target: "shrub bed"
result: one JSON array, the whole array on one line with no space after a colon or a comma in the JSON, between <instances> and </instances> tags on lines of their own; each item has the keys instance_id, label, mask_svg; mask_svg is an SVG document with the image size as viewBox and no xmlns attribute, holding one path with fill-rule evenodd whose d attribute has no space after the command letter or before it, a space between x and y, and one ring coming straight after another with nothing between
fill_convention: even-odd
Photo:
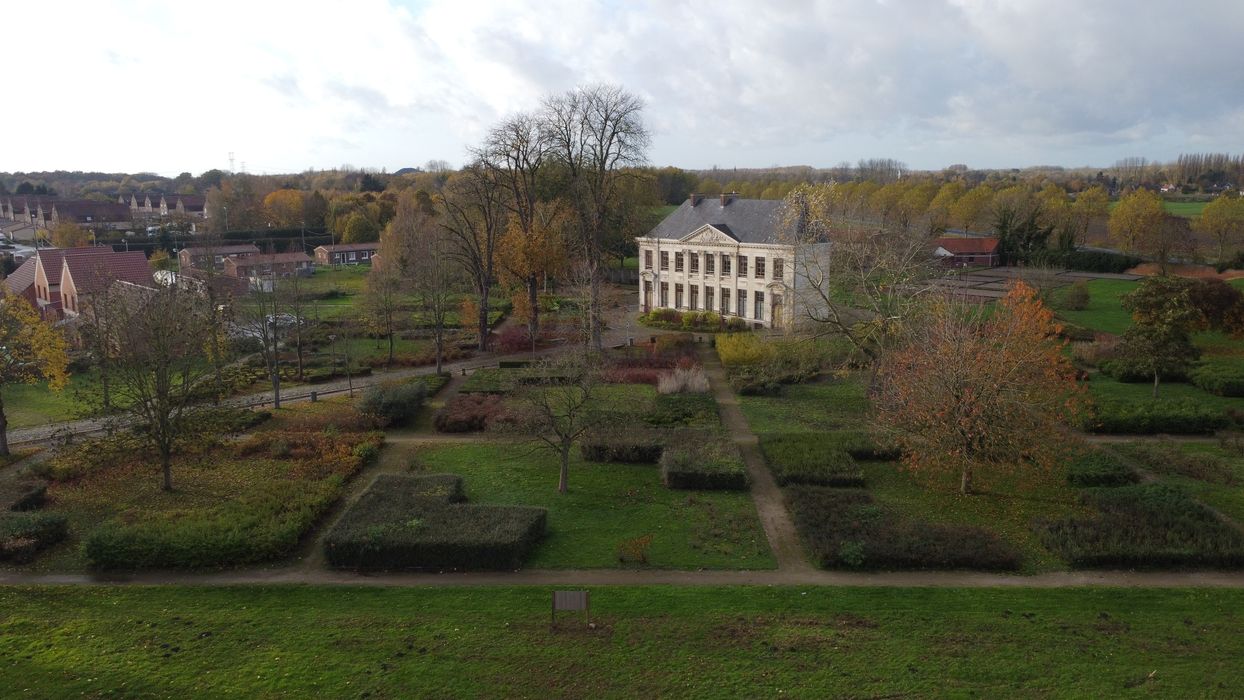
<instances>
[{"instance_id":1,"label":"shrub bed","mask_svg":"<svg viewBox=\"0 0 1244 700\"><path fill-rule=\"evenodd\" d=\"M1137 366L1135 362L1124 359L1113 359L1105 361L1100 364L1100 369L1103 374L1124 383L1153 383L1153 375L1150 371ZM1185 382L1189 379L1185 372L1164 372L1159 375L1161 380L1165 382Z\"/></svg>"},{"instance_id":2,"label":"shrub bed","mask_svg":"<svg viewBox=\"0 0 1244 700\"><path fill-rule=\"evenodd\" d=\"M657 308L648 313L639 315L639 322L643 325L658 329L713 333L722 332L735 332L749 330L749 325L746 320L736 317L725 317L710 311L691 311L683 312L666 308Z\"/></svg>"},{"instance_id":3,"label":"shrub bed","mask_svg":"<svg viewBox=\"0 0 1244 700\"><path fill-rule=\"evenodd\" d=\"M784 489L794 523L813 558L822 568L889 569L942 569L1013 570L1019 568L1021 561L1018 551L995 535L978 527L937 524L901 519L873 502L871 495L860 489L839 489L817 486Z\"/></svg>"},{"instance_id":4,"label":"shrub bed","mask_svg":"<svg viewBox=\"0 0 1244 700\"><path fill-rule=\"evenodd\" d=\"M522 377L529 372L528 368L485 368L474 371L467 379L459 392L464 393L506 393L514 391L518 386Z\"/></svg>"},{"instance_id":5,"label":"shrub bed","mask_svg":"<svg viewBox=\"0 0 1244 700\"><path fill-rule=\"evenodd\" d=\"M1069 462L1067 480L1070 485L1080 487L1114 487L1137 483L1139 479L1138 473L1118 455L1108 450L1093 449L1084 452Z\"/></svg>"},{"instance_id":6,"label":"shrub bed","mask_svg":"<svg viewBox=\"0 0 1244 700\"><path fill-rule=\"evenodd\" d=\"M727 436L715 440L669 447L663 453L660 460L662 482L669 488L695 490L746 490L749 484L745 466L738 448Z\"/></svg>"},{"instance_id":7,"label":"shrub bed","mask_svg":"<svg viewBox=\"0 0 1244 700\"><path fill-rule=\"evenodd\" d=\"M503 397L496 394L460 394L448 401L434 416L434 425L439 432L452 433L479 431L484 430L504 415Z\"/></svg>"},{"instance_id":8,"label":"shrub bed","mask_svg":"<svg viewBox=\"0 0 1244 700\"><path fill-rule=\"evenodd\" d=\"M580 451L585 460L595 462L655 463L660 460L663 449L663 442L655 436L642 434L628 435L593 435L580 442Z\"/></svg>"},{"instance_id":9,"label":"shrub bed","mask_svg":"<svg viewBox=\"0 0 1244 700\"><path fill-rule=\"evenodd\" d=\"M339 568L366 570L505 570L518 568L546 531L547 512L542 508L458 504L453 500L461 494L461 479L450 475L418 476L389 475L371 486L328 535L325 541L325 553L330 565Z\"/></svg>"},{"instance_id":10,"label":"shrub bed","mask_svg":"<svg viewBox=\"0 0 1244 700\"><path fill-rule=\"evenodd\" d=\"M1188 376L1192 384L1212 394L1229 397L1244 397L1244 366L1237 362L1231 363L1207 362L1194 369Z\"/></svg>"},{"instance_id":11,"label":"shrub bed","mask_svg":"<svg viewBox=\"0 0 1244 700\"><path fill-rule=\"evenodd\" d=\"M67 535L67 520L65 516L57 514L34 512L9 512L0 514L0 561L8 561L20 564L28 562L40 551L61 541Z\"/></svg>"},{"instance_id":12,"label":"shrub bed","mask_svg":"<svg viewBox=\"0 0 1244 700\"><path fill-rule=\"evenodd\" d=\"M1231 486L1240 484L1242 480L1236 471L1226 459L1212 454L1183 452L1176 444L1164 441L1160 443L1134 444L1115 445L1115 450L1139 463L1145 468L1157 474L1182 476L1201 481Z\"/></svg>"},{"instance_id":13,"label":"shrub bed","mask_svg":"<svg viewBox=\"0 0 1244 700\"><path fill-rule=\"evenodd\" d=\"M363 394L358 405L358 410L376 419L381 426L401 426L410 422L418 413L423 404L427 394L427 388L421 379L403 383L387 382L368 388Z\"/></svg>"},{"instance_id":14,"label":"shrub bed","mask_svg":"<svg viewBox=\"0 0 1244 700\"><path fill-rule=\"evenodd\" d=\"M1115 488L1093 489L1084 495L1085 502L1098 510L1098 514L1074 517L1038 524L1037 531L1046 545L1076 567L1132 567L1139 568L1197 566L1236 567L1244 565L1244 535L1180 489L1164 484L1148 484Z\"/></svg>"},{"instance_id":15,"label":"shrub bed","mask_svg":"<svg viewBox=\"0 0 1244 700\"><path fill-rule=\"evenodd\" d=\"M653 410L643 416L644 422L651 426L661 428L694 427L715 427L720 425L720 418L716 401L711 394L678 393L680 394L659 394L656 399Z\"/></svg>"},{"instance_id":16,"label":"shrub bed","mask_svg":"<svg viewBox=\"0 0 1244 700\"><path fill-rule=\"evenodd\" d=\"M47 488L47 483L40 479L19 476L12 474L6 477L0 477L0 513L7 511L21 511L37 509L43 504Z\"/></svg>"},{"instance_id":17,"label":"shrub bed","mask_svg":"<svg viewBox=\"0 0 1244 700\"><path fill-rule=\"evenodd\" d=\"M1150 401L1133 403L1113 402L1103 402L1096 405L1086 425L1092 432L1110 434L1211 434L1230 425L1230 418L1220 410L1199 405L1193 401L1185 399L1176 401Z\"/></svg>"},{"instance_id":18,"label":"shrub bed","mask_svg":"<svg viewBox=\"0 0 1244 700\"><path fill-rule=\"evenodd\" d=\"M834 446L825 434L780 434L762 436L760 443L761 450L778 485L805 484L846 487L861 487L865 484L863 470L845 450Z\"/></svg>"}]
</instances>

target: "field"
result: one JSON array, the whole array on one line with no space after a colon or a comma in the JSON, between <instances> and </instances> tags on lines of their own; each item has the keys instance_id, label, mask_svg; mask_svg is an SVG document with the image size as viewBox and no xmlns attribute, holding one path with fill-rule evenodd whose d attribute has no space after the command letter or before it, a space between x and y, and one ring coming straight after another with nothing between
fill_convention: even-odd
<instances>
[{"instance_id":1,"label":"field","mask_svg":"<svg viewBox=\"0 0 1244 700\"><path fill-rule=\"evenodd\" d=\"M550 628L548 588L419 589L280 586L231 588L14 587L0 590L0 684L16 696L49 691L65 696L422 697L919 697L923 696L1110 697L1131 693L1172 697L1232 696L1244 683L1243 590L1019 589L603 587L592 590L591 629L568 614L555 630Z\"/></svg>"},{"instance_id":2,"label":"field","mask_svg":"<svg viewBox=\"0 0 1244 700\"><path fill-rule=\"evenodd\" d=\"M557 494L557 457L545 451L533 452L529 446L477 444L423 449L414 456L421 469L430 473L449 472L463 476L469 502L538 506L548 509L548 534L527 562L527 568L594 568L618 566L618 547L623 541L652 535L648 566L657 568L770 569L775 564L748 493L676 491L663 487L654 464L589 463L581 460L576 449L571 459L568 494Z\"/></svg>"},{"instance_id":3,"label":"field","mask_svg":"<svg viewBox=\"0 0 1244 700\"><path fill-rule=\"evenodd\" d=\"M1164 207L1167 213L1186 218L1194 218L1200 216L1208 202L1165 201L1164 202ZM1117 205L1118 201L1112 201L1109 206L1112 210Z\"/></svg>"}]
</instances>

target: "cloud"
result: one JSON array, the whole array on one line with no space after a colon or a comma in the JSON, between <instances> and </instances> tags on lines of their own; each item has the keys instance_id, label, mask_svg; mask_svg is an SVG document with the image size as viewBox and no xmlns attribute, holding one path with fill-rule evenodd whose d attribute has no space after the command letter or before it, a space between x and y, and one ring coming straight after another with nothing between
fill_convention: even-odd
<instances>
[{"instance_id":1,"label":"cloud","mask_svg":"<svg viewBox=\"0 0 1244 700\"><path fill-rule=\"evenodd\" d=\"M947 0L715 2L546 0L542 2L431 0L404 5L386 0L222 1L207 7L179 2L82 2L21 3L6 11L8 55L32 57L48 80L31 80L29 103L10 106L10 132L27 135L6 145L6 162L15 169L84 168L175 171L223 166L230 150L253 169L292 170L347 162L395 168L437 158L458 162L494 121L511 112L535 108L543 95L591 82L615 82L644 97L654 138L652 161L688 166L799 163L823 165L870 156L894 156L922 168L954 162L998 166L1042 162L1106 164L1126 154L1169 159L1181 150L1231 150L1244 120L1244 75L1225 59L1244 25L1244 4L1231 0L1206 0L1193 11L1173 3Z\"/></svg>"}]
</instances>

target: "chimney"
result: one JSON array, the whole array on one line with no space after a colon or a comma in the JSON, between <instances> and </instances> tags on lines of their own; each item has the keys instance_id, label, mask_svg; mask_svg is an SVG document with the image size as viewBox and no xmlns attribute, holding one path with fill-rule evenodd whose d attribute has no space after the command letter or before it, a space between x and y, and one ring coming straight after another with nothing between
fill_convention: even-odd
<instances>
[{"instance_id":1,"label":"chimney","mask_svg":"<svg viewBox=\"0 0 1244 700\"><path fill-rule=\"evenodd\" d=\"M692 193L688 196L692 207L696 207L703 197L704 196Z\"/></svg>"},{"instance_id":2,"label":"chimney","mask_svg":"<svg viewBox=\"0 0 1244 700\"><path fill-rule=\"evenodd\" d=\"M721 206L724 207L728 205L733 198L737 197L738 193L736 192L721 192L720 198Z\"/></svg>"}]
</instances>

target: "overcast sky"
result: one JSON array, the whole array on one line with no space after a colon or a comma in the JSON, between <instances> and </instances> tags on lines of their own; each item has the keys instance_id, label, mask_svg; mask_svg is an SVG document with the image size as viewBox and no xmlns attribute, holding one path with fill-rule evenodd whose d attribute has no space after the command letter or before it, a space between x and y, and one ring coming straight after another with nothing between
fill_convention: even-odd
<instances>
[{"instance_id":1,"label":"overcast sky","mask_svg":"<svg viewBox=\"0 0 1244 700\"><path fill-rule=\"evenodd\" d=\"M208 3L39 0L6 4L0 17L8 88L3 107L0 171L61 169L175 173L228 167L232 151L238 171L281 172L348 165L395 169L441 158L457 166L489 124L511 112L536 107L542 95L593 82L617 83L644 98L653 141L651 163L687 167L827 166L868 157L893 157L921 169L964 163L974 167L1107 165L1127 155L1167 161L1182 151L1244 151L1244 74L1237 45L1244 33L1244 1L1026 0L629 1L325 0L214 0Z\"/></svg>"}]
</instances>

